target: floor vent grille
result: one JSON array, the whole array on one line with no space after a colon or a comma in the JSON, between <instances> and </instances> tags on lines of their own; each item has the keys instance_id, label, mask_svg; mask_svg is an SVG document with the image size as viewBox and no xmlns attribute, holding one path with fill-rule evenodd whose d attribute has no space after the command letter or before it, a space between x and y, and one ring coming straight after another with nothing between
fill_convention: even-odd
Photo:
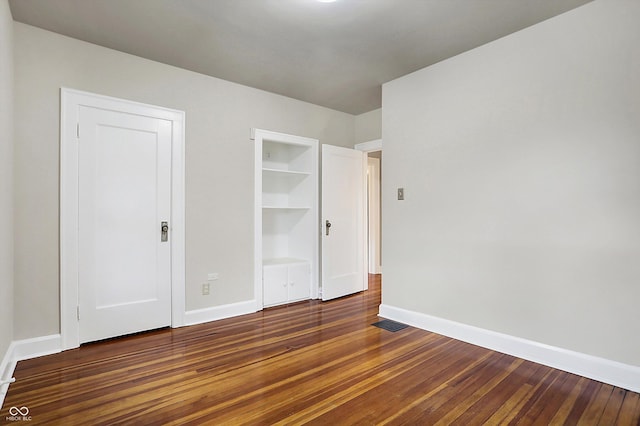
<instances>
[{"instance_id":1,"label":"floor vent grille","mask_svg":"<svg viewBox=\"0 0 640 426\"><path fill-rule=\"evenodd\" d=\"M395 332L403 329L408 327L408 325L390 320L385 319L375 323L371 324L372 325L388 331Z\"/></svg>"}]
</instances>

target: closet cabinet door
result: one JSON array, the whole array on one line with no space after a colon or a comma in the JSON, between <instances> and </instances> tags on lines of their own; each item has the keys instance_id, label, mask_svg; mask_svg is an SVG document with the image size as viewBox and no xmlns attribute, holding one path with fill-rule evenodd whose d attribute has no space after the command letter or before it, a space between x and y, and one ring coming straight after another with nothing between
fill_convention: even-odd
<instances>
[{"instance_id":1,"label":"closet cabinet door","mask_svg":"<svg viewBox=\"0 0 640 426\"><path fill-rule=\"evenodd\" d=\"M263 302L264 306L269 306L286 303L288 299L288 267L285 265L276 265L272 266L265 266L263 269Z\"/></svg>"},{"instance_id":2,"label":"closet cabinet door","mask_svg":"<svg viewBox=\"0 0 640 426\"><path fill-rule=\"evenodd\" d=\"M288 269L289 291L289 301L296 301L310 298L310 263L301 263L299 264L295 264L289 265Z\"/></svg>"}]
</instances>

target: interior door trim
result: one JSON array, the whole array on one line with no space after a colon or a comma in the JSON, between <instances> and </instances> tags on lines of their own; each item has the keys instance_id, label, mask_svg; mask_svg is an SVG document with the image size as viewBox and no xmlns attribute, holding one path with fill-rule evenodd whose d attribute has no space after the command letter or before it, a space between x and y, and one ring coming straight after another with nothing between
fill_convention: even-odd
<instances>
[{"instance_id":1,"label":"interior door trim","mask_svg":"<svg viewBox=\"0 0 640 426\"><path fill-rule=\"evenodd\" d=\"M357 144L354 147L354 149L365 152L367 152L382 151L383 147L382 146L382 139L375 139L377 140L373 140Z\"/></svg>"},{"instance_id":2,"label":"interior door trim","mask_svg":"<svg viewBox=\"0 0 640 426\"><path fill-rule=\"evenodd\" d=\"M184 325L185 303L185 162L184 150L185 112L81 91L62 87L61 93L60 153L60 325L62 350L79 347L78 292L78 181L79 177L78 162L78 114L80 106L88 106L167 120L172 121L171 176L171 257L171 327L179 327Z\"/></svg>"}]
</instances>

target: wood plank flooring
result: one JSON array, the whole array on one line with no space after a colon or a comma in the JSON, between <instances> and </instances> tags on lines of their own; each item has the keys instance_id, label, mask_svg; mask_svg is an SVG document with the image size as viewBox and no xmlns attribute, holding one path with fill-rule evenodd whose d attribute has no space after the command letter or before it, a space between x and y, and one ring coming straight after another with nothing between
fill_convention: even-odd
<instances>
[{"instance_id":1,"label":"wood plank flooring","mask_svg":"<svg viewBox=\"0 0 640 426\"><path fill-rule=\"evenodd\" d=\"M640 425L640 395L638 394L411 327L393 333L370 325L380 319L376 316L380 298L380 276L371 276L369 291L331 302L310 301L266 310L255 314L173 330L165 329L88 345L58 354L20 362L15 371L16 382L10 388L2 408L0 423L18 424L7 420L10 407L29 407L30 424L93 425L139 424L288 425L306 424L329 425L426 425L527 424Z\"/></svg>"}]
</instances>

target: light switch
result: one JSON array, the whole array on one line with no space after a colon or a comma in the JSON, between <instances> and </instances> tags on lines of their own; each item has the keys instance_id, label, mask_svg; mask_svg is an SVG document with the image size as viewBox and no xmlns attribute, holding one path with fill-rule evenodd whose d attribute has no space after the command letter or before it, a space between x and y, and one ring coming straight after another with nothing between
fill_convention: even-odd
<instances>
[{"instance_id":1,"label":"light switch","mask_svg":"<svg viewBox=\"0 0 640 426\"><path fill-rule=\"evenodd\" d=\"M397 191L397 199L400 200L404 200L404 188L398 188Z\"/></svg>"}]
</instances>

